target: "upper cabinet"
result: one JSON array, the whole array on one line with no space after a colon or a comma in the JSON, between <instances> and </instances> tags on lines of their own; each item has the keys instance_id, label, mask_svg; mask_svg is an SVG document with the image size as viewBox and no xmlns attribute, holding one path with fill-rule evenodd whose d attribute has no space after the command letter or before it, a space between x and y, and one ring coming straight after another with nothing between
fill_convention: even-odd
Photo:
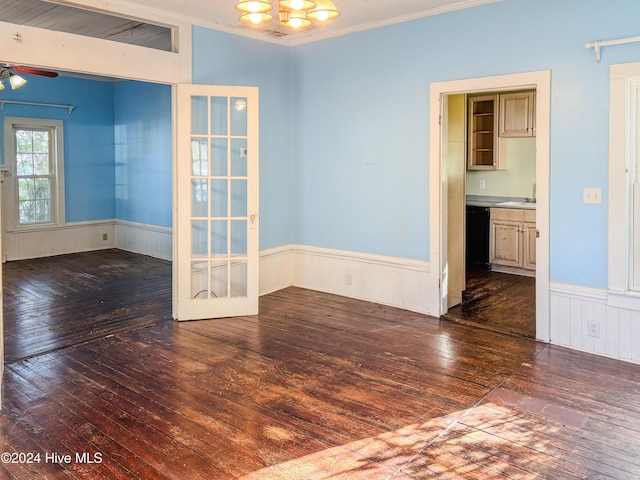
<instances>
[{"instance_id":1,"label":"upper cabinet","mask_svg":"<svg viewBox=\"0 0 640 480\"><path fill-rule=\"evenodd\" d=\"M498 95L493 94L491 95L469 96L468 101L468 152L467 165L469 170L490 170L501 169L498 163L497 147L498 133Z\"/></svg>"},{"instance_id":2,"label":"upper cabinet","mask_svg":"<svg viewBox=\"0 0 640 480\"><path fill-rule=\"evenodd\" d=\"M474 95L468 96L467 124L468 143L467 170L505 170L507 161L506 154L500 154L498 147L498 138L529 137L535 137L535 90Z\"/></svg>"},{"instance_id":3,"label":"upper cabinet","mask_svg":"<svg viewBox=\"0 0 640 480\"><path fill-rule=\"evenodd\" d=\"M499 137L530 137L535 136L535 91L525 91L523 92L505 93L499 95L500 110L499 119Z\"/></svg>"}]
</instances>

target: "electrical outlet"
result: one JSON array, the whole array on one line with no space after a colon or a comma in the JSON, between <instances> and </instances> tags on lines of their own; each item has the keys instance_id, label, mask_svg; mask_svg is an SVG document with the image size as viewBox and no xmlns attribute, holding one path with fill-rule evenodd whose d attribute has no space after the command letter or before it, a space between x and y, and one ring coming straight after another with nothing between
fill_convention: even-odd
<instances>
[{"instance_id":1,"label":"electrical outlet","mask_svg":"<svg viewBox=\"0 0 640 480\"><path fill-rule=\"evenodd\" d=\"M346 273L345 276L345 284L348 285L352 285L352 277L351 273Z\"/></svg>"},{"instance_id":2,"label":"electrical outlet","mask_svg":"<svg viewBox=\"0 0 640 480\"><path fill-rule=\"evenodd\" d=\"M587 335L591 337L598 338L600 337L600 322L596 320L592 319L588 321L588 330Z\"/></svg>"},{"instance_id":3,"label":"electrical outlet","mask_svg":"<svg viewBox=\"0 0 640 480\"><path fill-rule=\"evenodd\" d=\"M478 183L478 188L480 189L484 189L486 188L486 184L485 180L479 180Z\"/></svg>"},{"instance_id":4,"label":"electrical outlet","mask_svg":"<svg viewBox=\"0 0 640 480\"><path fill-rule=\"evenodd\" d=\"M108 235L107 233L103 233L102 238L103 238L103 242L104 241L108 240Z\"/></svg>"}]
</instances>

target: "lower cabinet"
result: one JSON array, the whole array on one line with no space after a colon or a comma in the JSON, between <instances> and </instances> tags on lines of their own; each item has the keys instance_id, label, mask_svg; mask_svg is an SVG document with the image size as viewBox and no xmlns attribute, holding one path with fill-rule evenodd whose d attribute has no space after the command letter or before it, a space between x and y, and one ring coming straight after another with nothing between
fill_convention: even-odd
<instances>
[{"instance_id":1,"label":"lower cabinet","mask_svg":"<svg viewBox=\"0 0 640 480\"><path fill-rule=\"evenodd\" d=\"M534 276L536 260L535 252L536 238L535 210L525 209L491 208L490 213L490 262L494 271Z\"/></svg>"}]
</instances>

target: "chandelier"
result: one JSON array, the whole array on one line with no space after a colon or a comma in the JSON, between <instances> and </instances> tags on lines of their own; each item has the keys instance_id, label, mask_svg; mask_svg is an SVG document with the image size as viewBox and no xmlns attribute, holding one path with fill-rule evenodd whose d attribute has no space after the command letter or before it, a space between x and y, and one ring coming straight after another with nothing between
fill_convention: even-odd
<instances>
[{"instance_id":1,"label":"chandelier","mask_svg":"<svg viewBox=\"0 0 640 480\"><path fill-rule=\"evenodd\" d=\"M304 28L312 25L313 21L323 22L338 17L340 13L333 4L331 0L238 0L235 7L241 14L239 20L242 22L256 25L270 21L273 17L272 10L277 1L277 12L279 19L280 25L297 29Z\"/></svg>"}]
</instances>

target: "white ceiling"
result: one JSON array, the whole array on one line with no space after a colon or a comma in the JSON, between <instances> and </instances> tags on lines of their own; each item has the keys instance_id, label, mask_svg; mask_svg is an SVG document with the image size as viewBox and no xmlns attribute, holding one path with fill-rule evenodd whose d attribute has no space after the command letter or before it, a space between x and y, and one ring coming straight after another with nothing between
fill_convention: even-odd
<instances>
[{"instance_id":1,"label":"white ceiling","mask_svg":"<svg viewBox=\"0 0 640 480\"><path fill-rule=\"evenodd\" d=\"M460 9L496 2L503 0L333 0L335 6L341 12L341 16L325 25L300 31L294 31L280 27L276 19L257 28L241 24L238 20L239 15L234 6L236 2L232 0L129 0L132 3L170 12L193 19L196 24L203 23L228 31L255 36L256 30L260 30L260 37L272 41L284 34L279 43L294 45L368 29Z\"/></svg>"},{"instance_id":2,"label":"white ceiling","mask_svg":"<svg viewBox=\"0 0 640 480\"><path fill-rule=\"evenodd\" d=\"M341 13L340 17L325 25L300 31L294 31L280 27L276 19L258 27L248 26L238 21L239 13L234 9L235 0L126 0L107 2L98 2L94 0L44 0L50 4L73 5L111 10L120 6L140 9L141 7L151 12L163 12L182 21L291 46L359 31L397 23L456 10L502 1L504 0L333 0L336 7ZM1 0L0 3L21 4L25 0ZM76 25L87 25L86 18ZM4 17L2 20L12 22L10 18Z\"/></svg>"}]
</instances>

